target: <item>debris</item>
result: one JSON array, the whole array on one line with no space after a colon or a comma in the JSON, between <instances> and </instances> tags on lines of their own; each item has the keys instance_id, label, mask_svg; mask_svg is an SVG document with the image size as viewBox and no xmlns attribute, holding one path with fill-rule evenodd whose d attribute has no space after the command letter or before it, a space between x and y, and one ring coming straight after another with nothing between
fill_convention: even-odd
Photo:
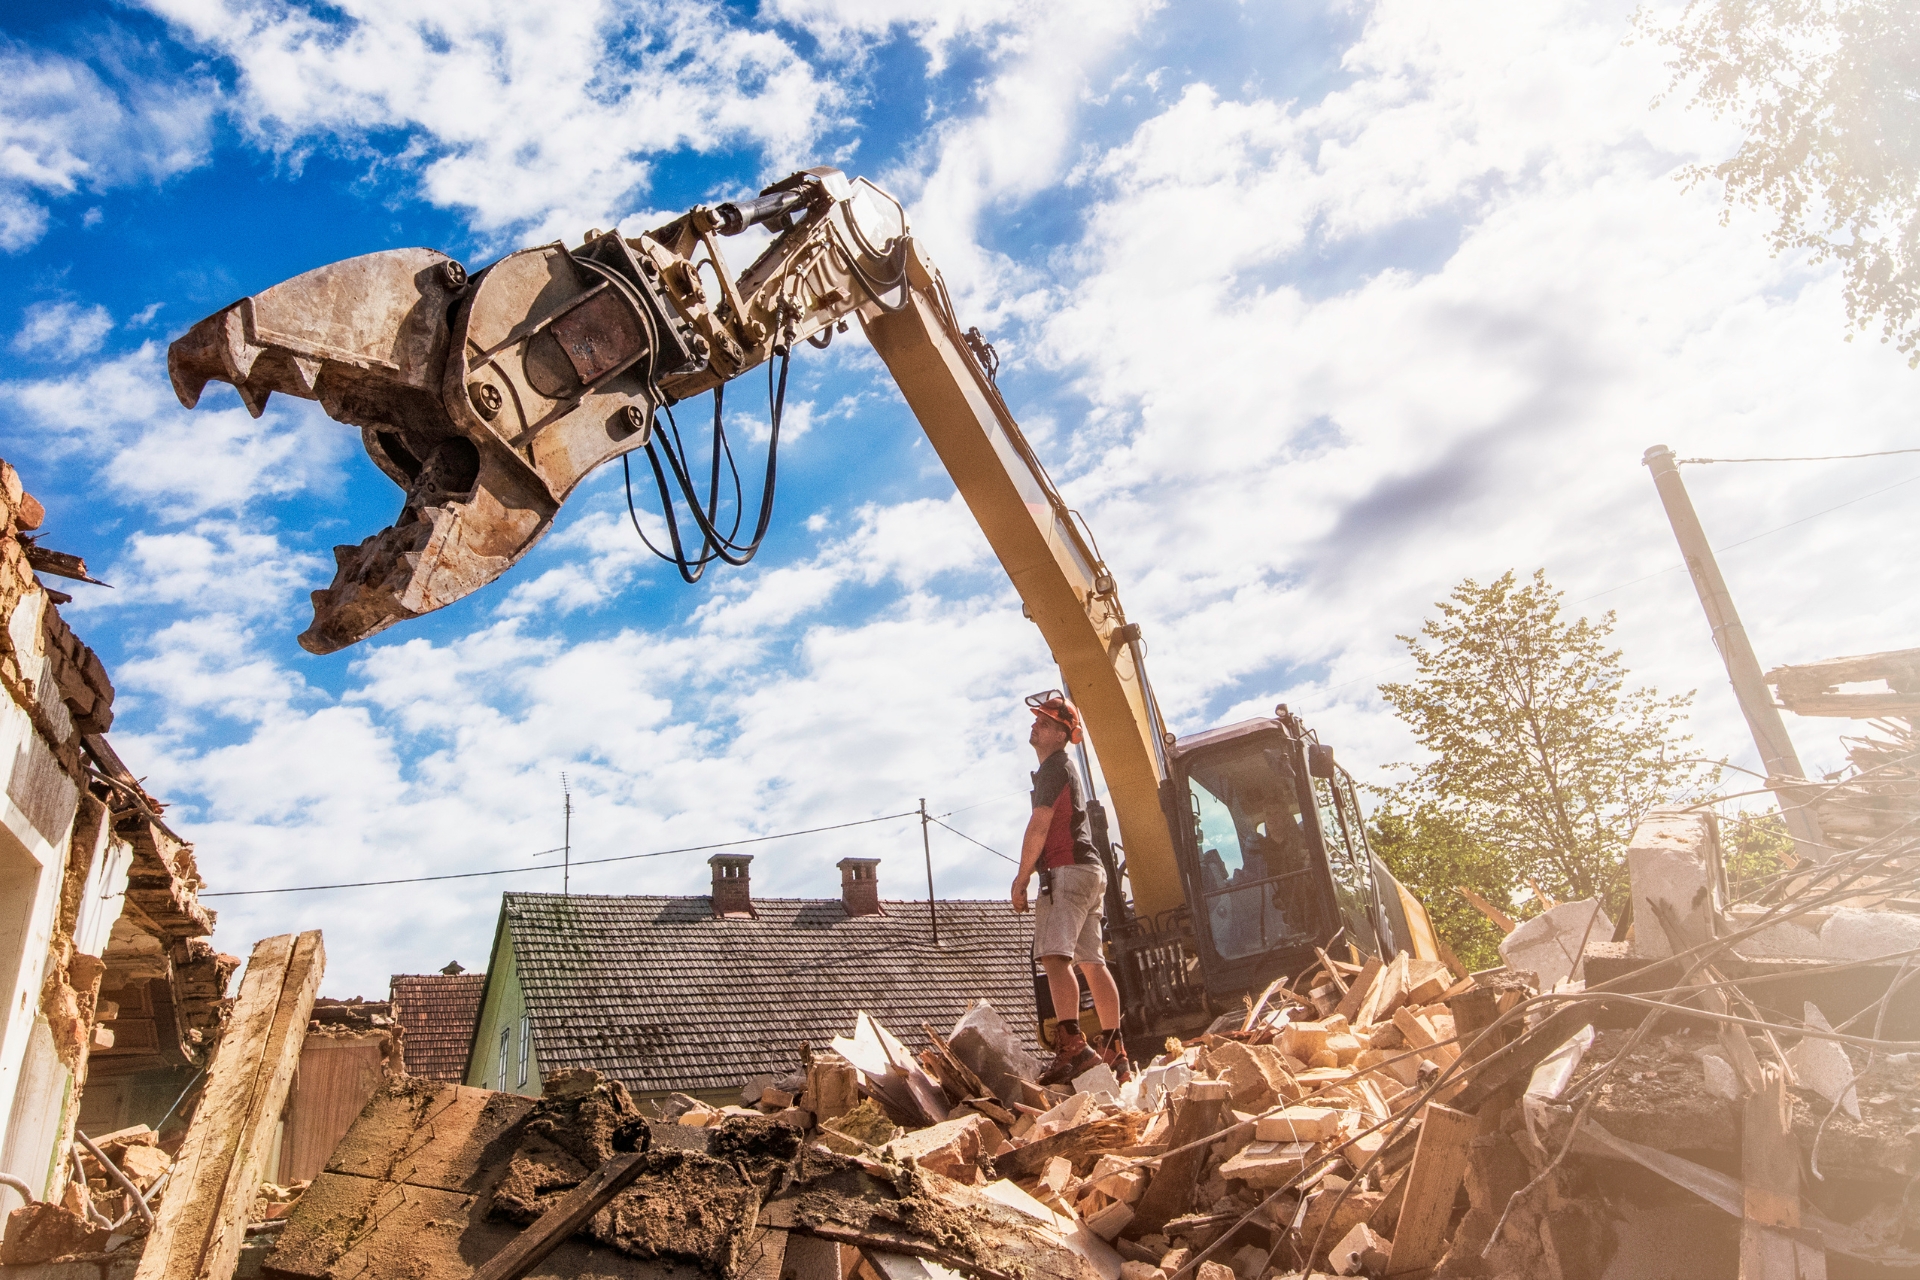
<instances>
[{"instance_id":1,"label":"debris","mask_svg":"<svg viewBox=\"0 0 1920 1280\"><path fill-rule=\"evenodd\" d=\"M1692 946L1713 938L1718 885L1713 872L1720 856L1713 828L1699 813L1656 807L1636 828L1626 855L1632 887L1632 914L1639 926L1634 931L1633 954L1647 959L1673 956L1677 946L1656 923L1660 906L1673 913L1683 935L1679 945Z\"/></svg>"},{"instance_id":2,"label":"debris","mask_svg":"<svg viewBox=\"0 0 1920 1280\"><path fill-rule=\"evenodd\" d=\"M644 1171L642 1151L616 1154L563 1197L506 1248L496 1254L474 1273L474 1280L519 1280L631 1183Z\"/></svg>"},{"instance_id":3,"label":"debris","mask_svg":"<svg viewBox=\"0 0 1920 1280\"><path fill-rule=\"evenodd\" d=\"M1499 945L1499 954L1509 967L1535 973L1541 990L1551 990L1576 973L1587 940L1611 938L1614 926L1606 915L1598 898L1560 904L1516 926Z\"/></svg>"},{"instance_id":4,"label":"debris","mask_svg":"<svg viewBox=\"0 0 1920 1280\"><path fill-rule=\"evenodd\" d=\"M234 1268L258 1187L263 1178L325 964L321 936L318 931L263 939L253 949L229 1023L210 1067L206 1087L177 1158L181 1173L161 1203L140 1262L136 1280L225 1280Z\"/></svg>"},{"instance_id":5,"label":"debris","mask_svg":"<svg viewBox=\"0 0 1920 1280\"><path fill-rule=\"evenodd\" d=\"M1844 1048L1832 1040L1809 1036L1803 1039L1786 1054L1786 1061L1799 1082L1814 1091L1829 1103L1838 1102L1848 1115L1857 1120L1862 1115L1855 1085L1855 1069ZM1833 1031L1818 1006L1808 1001L1804 1006L1804 1020L1810 1029L1825 1032Z\"/></svg>"},{"instance_id":6,"label":"debris","mask_svg":"<svg viewBox=\"0 0 1920 1280\"><path fill-rule=\"evenodd\" d=\"M0 1241L0 1264L11 1266L50 1262L68 1256L102 1251L112 1232L57 1204L49 1202L39 1202L13 1210L6 1220L4 1241Z\"/></svg>"},{"instance_id":7,"label":"debris","mask_svg":"<svg viewBox=\"0 0 1920 1280\"><path fill-rule=\"evenodd\" d=\"M954 1119L894 1139L885 1145L884 1152L902 1160L912 1159L921 1167L961 1182L986 1181L981 1175L981 1165L998 1149L1005 1145L1005 1139L990 1120L978 1113Z\"/></svg>"},{"instance_id":8,"label":"debris","mask_svg":"<svg viewBox=\"0 0 1920 1280\"><path fill-rule=\"evenodd\" d=\"M1337 1276L1355 1276L1363 1273L1384 1274L1387 1270L1392 1242L1379 1236L1365 1223L1357 1223L1329 1252L1329 1260Z\"/></svg>"}]
</instances>

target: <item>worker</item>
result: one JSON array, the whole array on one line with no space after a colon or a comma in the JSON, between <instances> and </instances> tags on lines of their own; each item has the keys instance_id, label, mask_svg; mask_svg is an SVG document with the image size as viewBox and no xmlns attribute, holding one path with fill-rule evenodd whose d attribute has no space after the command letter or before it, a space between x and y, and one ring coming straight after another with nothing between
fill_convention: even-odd
<instances>
[{"instance_id":1,"label":"worker","mask_svg":"<svg viewBox=\"0 0 1920 1280\"><path fill-rule=\"evenodd\" d=\"M1120 993L1103 957L1102 931L1106 873L1092 844L1084 785L1065 748L1082 740L1080 712L1058 691L1048 691L1025 699L1034 716L1029 738L1040 764L1032 776L1032 810L1022 841L1019 869L1010 896L1015 912L1028 911L1028 882L1037 870L1041 880L1034 925L1034 955L1045 972L1057 1021L1054 1034L1055 1061L1038 1078L1043 1086L1068 1082L1104 1062L1123 1083L1132 1075L1120 1028ZM1080 991L1073 972L1076 965L1086 982L1102 1027L1096 1045L1090 1044L1078 1021Z\"/></svg>"}]
</instances>

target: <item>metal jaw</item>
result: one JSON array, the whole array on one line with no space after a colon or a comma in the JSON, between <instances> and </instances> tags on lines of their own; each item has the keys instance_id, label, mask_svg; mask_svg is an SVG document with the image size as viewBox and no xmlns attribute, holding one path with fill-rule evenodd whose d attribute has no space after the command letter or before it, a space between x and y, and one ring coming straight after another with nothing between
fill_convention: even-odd
<instances>
[{"instance_id":1,"label":"metal jaw","mask_svg":"<svg viewBox=\"0 0 1920 1280\"><path fill-rule=\"evenodd\" d=\"M656 409L711 389L858 310L886 308L904 256L907 228L896 201L831 169L813 169L784 180L755 201L694 212L634 239L597 231L573 249L558 243L517 251L473 274L429 248L392 250L329 264L239 301L198 322L169 348L169 375L183 406L194 407L209 380L231 383L256 418L274 391L317 401L337 421L359 427L367 454L406 494L396 522L353 546L337 546L334 583L312 594L314 620L298 641L314 654L332 653L409 618L443 607L496 579L533 547L577 484L596 467L647 443ZM713 238L759 221L786 229L738 281L730 275Z\"/></svg>"}]
</instances>

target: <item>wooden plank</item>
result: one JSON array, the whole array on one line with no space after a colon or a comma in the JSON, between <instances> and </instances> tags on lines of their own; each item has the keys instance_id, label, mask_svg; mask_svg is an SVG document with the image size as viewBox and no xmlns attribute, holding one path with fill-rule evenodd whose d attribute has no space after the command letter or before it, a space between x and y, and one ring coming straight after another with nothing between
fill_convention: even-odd
<instances>
[{"instance_id":1,"label":"wooden plank","mask_svg":"<svg viewBox=\"0 0 1920 1280\"><path fill-rule=\"evenodd\" d=\"M1412 1163L1405 1176L1406 1189L1393 1234L1393 1245L1387 1269L1387 1276L1423 1272L1437 1264L1445 1252L1453 1208L1467 1165L1470 1145L1477 1128L1476 1117L1438 1104L1427 1106Z\"/></svg>"},{"instance_id":2,"label":"wooden plank","mask_svg":"<svg viewBox=\"0 0 1920 1280\"><path fill-rule=\"evenodd\" d=\"M1156 1231L1169 1220L1186 1212L1209 1149L1203 1145L1187 1151L1178 1150L1219 1132L1232 1117L1229 1107L1228 1086L1224 1081L1195 1081L1190 1084L1188 1096L1177 1110L1167 1140L1170 1153L1165 1157L1136 1208L1135 1221L1141 1233Z\"/></svg>"},{"instance_id":3,"label":"wooden plank","mask_svg":"<svg viewBox=\"0 0 1920 1280\"><path fill-rule=\"evenodd\" d=\"M1742 1170L1744 1209L1740 1249L1739 1280L1826 1280L1826 1254L1774 1228L1794 1230L1801 1228L1799 1146L1791 1131L1791 1105L1779 1067L1768 1063L1761 1068L1760 1086L1746 1097L1742 1106Z\"/></svg>"},{"instance_id":4,"label":"wooden plank","mask_svg":"<svg viewBox=\"0 0 1920 1280\"><path fill-rule=\"evenodd\" d=\"M1349 985L1325 950L1316 945L1314 950L1327 976L1339 991L1343 999L1348 994L1350 989Z\"/></svg>"},{"instance_id":5,"label":"wooden plank","mask_svg":"<svg viewBox=\"0 0 1920 1280\"><path fill-rule=\"evenodd\" d=\"M994 1167L1001 1176L1017 1179L1040 1175L1052 1158L1064 1157L1073 1162L1076 1168L1090 1168L1100 1155L1132 1143L1137 1136L1132 1122L1122 1116L1108 1116L1072 1127L1022 1146L1002 1151L993 1157Z\"/></svg>"},{"instance_id":6,"label":"wooden plank","mask_svg":"<svg viewBox=\"0 0 1920 1280\"><path fill-rule=\"evenodd\" d=\"M324 948L320 931L307 931L296 937L269 1032L259 1051L248 1108L202 1255L195 1275L198 1280L229 1280L236 1268L254 1200L272 1157L276 1131L297 1067L325 963Z\"/></svg>"},{"instance_id":7,"label":"wooden plank","mask_svg":"<svg viewBox=\"0 0 1920 1280\"><path fill-rule=\"evenodd\" d=\"M284 1185L313 1179L325 1168L332 1152L382 1082L382 1036L372 1035L356 1039L315 1036L306 1039L284 1114L285 1131L276 1180Z\"/></svg>"},{"instance_id":8,"label":"wooden plank","mask_svg":"<svg viewBox=\"0 0 1920 1280\"><path fill-rule=\"evenodd\" d=\"M485 1217L485 1200L470 1194L329 1172L321 1175L305 1193L267 1262L266 1273L280 1280L471 1280L476 1266L510 1246L521 1233L520 1227ZM695 1273L684 1264L632 1258L576 1233L533 1269L528 1280L686 1280Z\"/></svg>"},{"instance_id":9,"label":"wooden plank","mask_svg":"<svg viewBox=\"0 0 1920 1280\"><path fill-rule=\"evenodd\" d=\"M505 1248L474 1273L474 1280L519 1280L641 1174L645 1152L618 1153L555 1204Z\"/></svg>"},{"instance_id":10,"label":"wooden plank","mask_svg":"<svg viewBox=\"0 0 1920 1280\"><path fill-rule=\"evenodd\" d=\"M1405 995L1409 974L1409 958L1406 952L1400 952L1384 965L1355 1016L1350 1020L1354 1026L1366 1026L1387 1018Z\"/></svg>"},{"instance_id":11,"label":"wooden plank","mask_svg":"<svg viewBox=\"0 0 1920 1280\"><path fill-rule=\"evenodd\" d=\"M259 1056L276 1015L295 936L282 935L260 940L253 950L235 1003L209 1071L208 1080L176 1160L168 1194L162 1200L136 1272L136 1280L184 1280L197 1275L228 1171L239 1148L243 1123L251 1104Z\"/></svg>"},{"instance_id":12,"label":"wooden plank","mask_svg":"<svg viewBox=\"0 0 1920 1280\"><path fill-rule=\"evenodd\" d=\"M1370 992L1382 969L1382 962L1377 956L1369 956L1364 963L1360 973L1356 976L1336 1009L1336 1014L1347 1017L1350 1024L1355 1022L1361 1006Z\"/></svg>"},{"instance_id":13,"label":"wooden plank","mask_svg":"<svg viewBox=\"0 0 1920 1280\"><path fill-rule=\"evenodd\" d=\"M1472 905L1504 934L1511 934L1517 926L1509 916L1477 892L1462 886L1455 890Z\"/></svg>"}]
</instances>

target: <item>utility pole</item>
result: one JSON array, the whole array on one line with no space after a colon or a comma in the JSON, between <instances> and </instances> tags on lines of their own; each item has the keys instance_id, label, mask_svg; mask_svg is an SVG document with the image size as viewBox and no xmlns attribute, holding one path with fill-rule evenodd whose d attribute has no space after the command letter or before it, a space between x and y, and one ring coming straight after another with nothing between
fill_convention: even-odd
<instances>
[{"instance_id":1,"label":"utility pole","mask_svg":"<svg viewBox=\"0 0 1920 1280\"><path fill-rule=\"evenodd\" d=\"M1811 808L1803 770L1683 482L1671 450L1662 444L1647 448L1642 459L1651 472L1737 698L1780 804L1785 823L1802 861L1823 861L1828 854L1820 825Z\"/></svg>"},{"instance_id":2,"label":"utility pole","mask_svg":"<svg viewBox=\"0 0 1920 1280\"><path fill-rule=\"evenodd\" d=\"M570 789L566 773L562 771L564 809L563 832L563 897L570 897L570 834L571 806Z\"/></svg>"},{"instance_id":3,"label":"utility pole","mask_svg":"<svg viewBox=\"0 0 1920 1280\"><path fill-rule=\"evenodd\" d=\"M919 799L919 814L923 837L923 852L925 856L929 897L929 912L933 946L939 947L937 911L935 899L934 879L931 866L930 843L928 825L930 820L924 797Z\"/></svg>"}]
</instances>

